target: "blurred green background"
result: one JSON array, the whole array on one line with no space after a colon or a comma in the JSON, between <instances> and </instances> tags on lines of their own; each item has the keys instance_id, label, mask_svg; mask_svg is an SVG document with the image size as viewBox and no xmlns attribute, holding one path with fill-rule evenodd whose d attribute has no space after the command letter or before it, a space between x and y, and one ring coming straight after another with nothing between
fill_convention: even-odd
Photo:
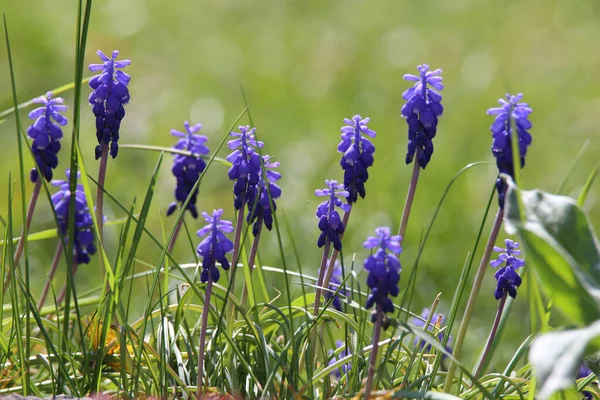
<instances>
[{"instance_id":1,"label":"blurred green background","mask_svg":"<svg viewBox=\"0 0 600 400\"><path fill-rule=\"evenodd\" d=\"M120 49L121 58L131 58L131 100L121 130L121 142L170 146L176 142L168 130L183 127L183 121L202 122L210 145L215 147L244 106L240 85L245 89L259 138L265 142L265 151L281 161L283 197L278 201L280 215L289 221L304 271L315 271L320 259L314 192L327 179L342 179L337 148L343 118L358 114L371 117L370 127L377 132L375 161L367 186L367 197L355 206L344 241L347 264L356 251L356 268L360 270L366 253L361 244L377 225L398 226L412 168L405 165L406 125L400 114L402 92L409 86L402 74L416 72L416 65L424 63L444 71L443 103L446 110L441 118L432 161L421 176L402 254L404 285L413 266L418 244L448 182L460 168L474 161L491 161L491 117L485 114L507 92L522 92L532 108L533 138L524 172L524 187L555 191L587 139L591 139L571 181L567 182L566 191L575 196L599 157L597 120L600 115L599 71L600 3L594 0L563 1L535 0L505 1L460 0L419 1L413 0L353 1L220 0L216 1L108 0L94 2L85 63L98 62L94 51ZM77 2L61 0L5 0L2 5L8 19L20 103L73 80ZM447 312L465 258L470 250L497 172L493 164L474 168L456 182L433 229L421 261L413 310L417 313L442 291L440 310ZM118 158L109 162L106 188L128 207L136 195L140 204L158 154L122 148ZM465 347L465 357L472 358L479 352L495 314L494 277L490 267ZM215 164L202 184L198 206L203 211L223 206L232 220L231 185L224 166ZM0 159L0 215L7 217L8 170L18 171L14 117L10 117L0 128L4 151ZM503 350L494 361L504 362L529 332L527 297L522 291L513 308L513 322L504 336ZM165 157L148 227L160 237L162 215L173 198L174 180L170 174L170 155ZM85 87L81 135L86 167L92 172L98 167L93 155L96 139ZM36 290L40 291L56 244L53 239L31 245ZM12 106L7 57L4 49L0 53L0 109ZM282 267L273 232L265 235L260 252L263 264ZM99 274L95 260L76 277L82 289L98 285ZM599 190L595 184L585 205L597 227L600 219ZM45 203L35 213L33 231L52 227L52 218ZM138 258L156 264L160 252L145 238ZM181 263L194 261L190 248L181 240L174 254ZM284 233L284 244L289 268L296 269L290 238ZM68 161L70 123L61 154L62 170ZM109 250L113 255L119 229L108 228ZM124 216L109 200L105 212L110 219ZM280 278L268 276L280 290L284 289ZM193 231L201 225L187 217ZM63 95L72 106L72 91Z\"/></svg>"}]
</instances>

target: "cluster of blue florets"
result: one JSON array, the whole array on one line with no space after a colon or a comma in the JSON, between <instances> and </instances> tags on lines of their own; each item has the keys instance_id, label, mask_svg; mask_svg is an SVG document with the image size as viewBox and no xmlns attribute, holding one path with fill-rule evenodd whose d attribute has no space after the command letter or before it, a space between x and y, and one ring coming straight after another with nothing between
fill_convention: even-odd
<instances>
[{"instance_id":1,"label":"cluster of blue florets","mask_svg":"<svg viewBox=\"0 0 600 400\"><path fill-rule=\"evenodd\" d=\"M29 113L29 118L35 119L34 123L28 128L27 134L33 140L32 145L32 150L37 165L41 170L40 172L36 166L30 171L30 180L35 183L38 179L40 174L49 182L53 176L53 171L58 165L58 159L57 155L61 147L60 142L63 136L61 126L67 125L67 119L59 113L66 111L68 107L63 104L63 99L59 97L53 98L52 93L48 92L45 96L41 96L33 100L34 103L42 104L44 105L33 110Z\"/></svg>"},{"instance_id":2,"label":"cluster of blue florets","mask_svg":"<svg viewBox=\"0 0 600 400\"><path fill-rule=\"evenodd\" d=\"M368 271L367 284L371 290L371 293L367 299L366 308L369 309L375 305L378 311L385 313L394 311L394 307L392 301L388 296L397 296L399 292L398 284L400 280L401 265L397 255L401 253L401 238L397 235L391 236L389 227L380 227L375 229L376 236L370 236L362 245L367 249L378 249L364 261L364 269Z\"/></svg>"},{"instance_id":3,"label":"cluster of blue florets","mask_svg":"<svg viewBox=\"0 0 600 400\"><path fill-rule=\"evenodd\" d=\"M315 195L319 197L329 197L329 199L321 203L317 208L316 216L319 218L318 226L321 232L317 242L319 248L325 246L327 239L331 242L336 250L341 250L342 246L340 235L344 234L345 227L339 214L336 207L346 211L350 211L350 205L343 203L340 197L349 197L349 192L344 189L344 184L339 184L334 180L325 180L327 188L315 190Z\"/></svg>"},{"instance_id":4,"label":"cluster of blue florets","mask_svg":"<svg viewBox=\"0 0 600 400\"><path fill-rule=\"evenodd\" d=\"M417 154L419 165L423 169L428 165L434 150L432 141L437 132L438 118L443 114L443 107L441 103L442 97L438 91L443 89L442 78L441 76L442 70L438 69L431 71L428 65L424 64L418 66L419 76L408 74L403 75L405 80L416 82L414 86L405 91L401 97L408 102L402 107L401 114L406 119L408 126L408 145L406 157L406 164L412 163L415 154Z\"/></svg>"},{"instance_id":5,"label":"cluster of blue florets","mask_svg":"<svg viewBox=\"0 0 600 400\"><path fill-rule=\"evenodd\" d=\"M495 277L497 280L497 287L494 294L496 299L500 299L506 293L513 298L515 298L517 294L517 288L521 285L522 281L521 277L517 274L516 270L525 265L524 260L516 257L521 254L518 243L510 239L506 239L505 242L506 248L495 246L493 251L501 253L497 259L491 261L490 265L495 268L502 266L496 273Z\"/></svg>"},{"instance_id":6,"label":"cluster of blue florets","mask_svg":"<svg viewBox=\"0 0 600 400\"><path fill-rule=\"evenodd\" d=\"M226 159L233 164L228 171L229 179L235 181L234 188L234 206L236 210L242 209L248 197L248 192L254 190L260 179L261 175L261 158L257 151L257 148L262 148L264 144L255 139L256 128L250 129L250 126L239 126L240 132L231 132L230 135L236 137L228 142L229 149L234 150Z\"/></svg>"},{"instance_id":7,"label":"cluster of blue florets","mask_svg":"<svg viewBox=\"0 0 600 400\"><path fill-rule=\"evenodd\" d=\"M129 91L127 87L130 81L130 76L124 72L119 70L131 64L131 60L126 60L116 61L119 51L113 51L111 58L107 57L102 51L98 50L97 54L103 62L102 64L91 64L88 69L93 72L101 71L101 73L91 78L88 84L93 90L89 97L89 102L96 119L96 134L99 145L96 147L95 152L96 159L101 158L102 145L110 146L110 155L114 158L117 156L120 125L125 115L124 105L128 103L130 99Z\"/></svg>"},{"instance_id":8,"label":"cluster of blue florets","mask_svg":"<svg viewBox=\"0 0 600 400\"><path fill-rule=\"evenodd\" d=\"M247 220L248 224L253 224L252 235L257 236L263 223L268 230L271 230L273 225L273 215L277 208L275 200L281 196L281 188L275 183L281 178L281 174L273 169L280 166L280 162L270 162L270 156L263 156L263 164L264 170L257 185L251 186L247 193L247 197L246 201L248 209Z\"/></svg>"},{"instance_id":9,"label":"cluster of blue florets","mask_svg":"<svg viewBox=\"0 0 600 400\"><path fill-rule=\"evenodd\" d=\"M329 365L333 365L333 364L351 354L348 349L344 348L338 352L338 354L334 356L334 351L330 350L328 353L329 356L333 358L329 361ZM333 371L331 374L337 378L341 378L342 374L346 375L350 370L353 364L349 362L348 363L342 364L341 367ZM337 350L341 348L345 345L342 341L338 340L335 342Z\"/></svg>"},{"instance_id":10,"label":"cluster of blue florets","mask_svg":"<svg viewBox=\"0 0 600 400\"><path fill-rule=\"evenodd\" d=\"M92 216L88 207L84 190L82 185L78 184L76 188L75 197L75 223L73 252L74 260L78 264L87 264L91 260L90 255L96 254L96 247L94 243L93 224ZM60 190L51 197L58 221L60 233L66 237L68 233L69 219L69 207L71 199L71 193L69 184L70 174L70 170L66 171L67 180L58 180L52 181L52 186L58 186ZM80 175L78 172L78 179Z\"/></svg>"},{"instance_id":11,"label":"cluster of blue florets","mask_svg":"<svg viewBox=\"0 0 600 400\"><path fill-rule=\"evenodd\" d=\"M200 157L209 153L209 148L204 144L208 141L207 136L196 134L202 127L201 123L191 126L187 120L184 124L186 134L174 129L170 130L172 135L180 138L177 143L173 148L177 150L183 150L192 153L191 155L181 154L175 154L172 169L172 173L176 177L175 202L171 203L167 211L167 216L175 212L178 203L183 205L185 201L192 191L200 175L206 167L206 162ZM186 209L191 213L193 218L197 218L198 214L196 206L198 187L195 188Z\"/></svg>"},{"instance_id":12,"label":"cluster of blue florets","mask_svg":"<svg viewBox=\"0 0 600 400\"><path fill-rule=\"evenodd\" d=\"M435 331L439 332L435 335L439 342L443 342L445 336L445 332L441 331L445 322L446 318L443 314L437 314L437 316L432 316L431 322L427 326L426 330L430 332ZM425 328L425 322L430 318L431 310L428 308L424 308L421 313L419 318L412 318L411 322L416 326L421 328ZM431 352L431 344L425 345L425 341L421 340L420 338L416 338L414 343L422 348L424 347L424 352ZM450 345L453 337L449 336L446 346L446 351L450 353L452 352Z\"/></svg>"},{"instance_id":13,"label":"cluster of blue florets","mask_svg":"<svg viewBox=\"0 0 600 400\"><path fill-rule=\"evenodd\" d=\"M528 118L532 111L528 104L519 102L524 96L520 93L514 96L506 93L506 100L499 99L500 107L490 108L486 113L496 116L491 128L493 140L492 147L492 152L496 160L499 173L504 173L514 177L514 170L512 146L512 133L516 129L518 140L520 168L525 167L525 158L528 146L532 143L532 137L528 131L533 126ZM503 209L507 186L503 179L498 177L496 183L499 199L499 206Z\"/></svg>"},{"instance_id":14,"label":"cluster of blue florets","mask_svg":"<svg viewBox=\"0 0 600 400\"><path fill-rule=\"evenodd\" d=\"M368 173L367 168L373 165L374 160L373 155L375 151L375 147L372 142L363 135L373 138L376 136L376 132L368 128L369 118L363 118L359 115L355 115L351 119L345 118L343 123L348 124L341 128L342 135L341 136L342 140L338 146L338 151L343 154L340 163L344 173L344 187L349 194L346 201L351 204L356 202L359 194L363 199L366 195L364 183L368 180Z\"/></svg>"},{"instance_id":15,"label":"cluster of blue florets","mask_svg":"<svg viewBox=\"0 0 600 400\"><path fill-rule=\"evenodd\" d=\"M205 283L212 279L212 282L217 282L220 277L220 273L217 267L217 261L225 271L231 266L225 254L233 251L233 242L225 236L225 233L229 233L233 232L233 224L229 221L221 220L223 209L213 210L212 216L204 212L202 214L208 224L196 232L199 237L206 236L197 247L197 253L202 259L202 263L201 282Z\"/></svg>"}]
</instances>

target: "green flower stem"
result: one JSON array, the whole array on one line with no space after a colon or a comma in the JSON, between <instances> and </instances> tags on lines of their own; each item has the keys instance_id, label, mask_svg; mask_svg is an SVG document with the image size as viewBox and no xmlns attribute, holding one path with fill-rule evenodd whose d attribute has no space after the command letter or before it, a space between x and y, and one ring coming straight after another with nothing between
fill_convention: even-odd
<instances>
[{"instance_id":1,"label":"green flower stem","mask_svg":"<svg viewBox=\"0 0 600 400\"><path fill-rule=\"evenodd\" d=\"M58 266L60 260L61 254L62 256L63 244L60 240L56 249L49 274L38 303L38 310L41 310L47 296L48 291Z\"/></svg>"},{"instance_id":2,"label":"green flower stem","mask_svg":"<svg viewBox=\"0 0 600 400\"><path fill-rule=\"evenodd\" d=\"M377 355L382 323L383 317L383 313L380 307L381 306L377 306L377 312L376 321L374 326L372 346L369 361L369 366L364 395L364 400L368 400L371 392L373 388L373 379L376 368Z\"/></svg>"},{"instance_id":3,"label":"green flower stem","mask_svg":"<svg viewBox=\"0 0 600 400\"><path fill-rule=\"evenodd\" d=\"M496 316L493 323L488 339L480 357L473 375L477 380L480 376L486 363L486 359L492 347L492 344L495 338L507 298L507 292L505 289L499 304Z\"/></svg>"},{"instance_id":4,"label":"green flower stem","mask_svg":"<svg viewBox=\"0 0 600 400\"><path fill-rule=\"evenodd\" d=\"M34 186L27 212L26 218L22 232L14 257L14 264L15 268L17 267L25 245L26 237L29 231L31 224L35 207L38 199L42 184L41 180L44 177L40 175L37 181ZM7 276L3 286L4 292L9 285L11 277L11 272Z\"/></svg>"},{"instance_id":5,"label":"green flower stem","mask_svg":"<svg viewBox=\"0 0 600 400\"><path fill-rule=\"evenodd\" d=\"M477 298L489 261L496 240L502 223L504 213L503 209L499 209L496 215L492 229L482 257L481 262L477 271L458 332L453 352L454 358L459 359L466 333L476 302ZM449 394L457 364L451 361L444 385L444 392Z\"/></svg>"},{"instance_id":6,"label":"green flower stem","mask_svg":"<svg viewBox=\"0 0 600 400\"><path fill-rule=\"evenodd\" d=\"M401 240L403 240L407 226L410 213L412 206L420 172L420 167L418 159L419 153L420 155L420 150L417 150L414 159L414 164L413 171L404 207L399 230L399 235L401 236Z\"/></svg>"},{"instance_id":7,"label":"green flower stem","mask_svg":"<svg viewBox=\"0 0 600 400\"><path fill-rule=\"evenodd\" d=\"M205 299L203 307L201 324L200 331L200 337L198 357L197 380L197 387L196 398L202 398L202 381L204 361L204 356L207 324L210 305L210 300L212 289L212 275L210 269L208 273L209 277L206 288L205 293Z\"/></svg>"}]
</instances>

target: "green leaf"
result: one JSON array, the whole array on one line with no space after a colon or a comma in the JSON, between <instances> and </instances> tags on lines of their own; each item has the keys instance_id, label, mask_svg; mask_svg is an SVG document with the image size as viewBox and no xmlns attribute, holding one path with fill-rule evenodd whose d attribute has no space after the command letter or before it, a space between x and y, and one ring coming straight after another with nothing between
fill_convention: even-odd
<instances>
[{"instance_id":1,"label":"green leaf","mask_svg":"<svg viewBox=\"0 0 600 400\"><path fill-rule=\"evenodd\" d=\"M589 223L587 216L574 200L568 197L549 194L538 190L521 191L509 180L508 202L506 208L506 229L511 234L518 232L526 251L528 264L533 267L546 293L570 320L580 326L588 325L600 318L600 253L597 239ZM520 195L524 220L522 222L519 213L519 199Z\"/></svg>"},{"instance_id":2,"label":"green leaf","mask_svg":"<svg viewBox=\"0 0 600 400\"><path fill-rule=\"evenodd\" d=\"M169 153L174 154L178 154L193 157L201 158L205 160L211 159L210 156L203 155L199 155L195 153L183 150L167 147L147 145L137 144L119 144L119 148L125 148L141 150L154 151ZM217 157L213 157L215 161L216 161L227 167L231 167L231 162L221 158Z\"/></svg>"},{"instance_id":3,"label":"green leaf","mask_svg":"<svg viewBox=\"0 0 600 400\"><path fill-rule=\"evenodd\" d=\"M594 168L593 170L588 177L584 186L582 189L580 194L577 199L577 203L579 206L583 206L593 182L600 168L600 161Z\"/></svg>"},{"instance_id":4,"label":"green leaf","mask_svg":"<svg viewBox=\"0 0 600 400\"><path fill-rule=\"evenodd\" d=\"M26 241L31 242L49 239L54 238L58 236L58 232L56 228L54 228L45 230L29 234ZM127 222L127 218L121 218L112 221L106 222L104 225L105 227L110 226L115 226L123 224ZM13 237L12 242L16 244L20 239L20 237ZM0 246L5 246L5 241L0 239Z\"/></svg>"},{"instance_id":5,"label":"green leaf","mask_svg":"<svg viewBox=\"0 0 600 400\"><path fill-rule=\"evenodd\" d=\"M575 384L576 373L579 369L582 359L589 347L591 341L600 336L600 320L587 327L582 329L553 332L539 336L533 341L529 355L529 359L531 363L539 385L539 399L549 399L554 393L572 388Z\"/></svg>"},{"instance_id":6,"label":"green leaf","mask_svg":"<svg viewBox=\"0 0 600 400\"><path fill-rule=\"evenodd\" d=\"M419 392L402 390L393 393L391 398L414 399L437 400L459 400L460 398L450 394L439 392L431 392L433 391L425 392Z\"/></svg>"},{"instance_id":7,"label":"green leaf","mask_svg":"<svg viewBox=\"0 0 600 400\"><path fill-rule=\"evenodd\" d=\"M55 96L62 93L72 89L76 86L74 82L69 83L65 84L49 91ZM1 112L0 113L0 124L4 123L7 120L4 118L15 112L15 106L7 109ZM25 102L18 104L17 110L23 109L35 104L34 100L39 97L39 95L35 97ZM82 84L87 82L92 78L89 77L82 80ZM47 90L40 94L40 95L44 94L48 92Z\"/></svg>"}]
</instances>

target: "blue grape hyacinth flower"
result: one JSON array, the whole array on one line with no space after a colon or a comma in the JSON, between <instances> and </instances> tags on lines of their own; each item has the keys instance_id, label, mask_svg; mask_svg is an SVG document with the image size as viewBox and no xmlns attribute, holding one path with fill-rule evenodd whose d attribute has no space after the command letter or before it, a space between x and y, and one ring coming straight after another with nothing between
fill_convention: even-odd
<instances>
[{"instance_id":1,"label":"blue grape hyacinth flower","mask_svg":"<svg viewBox=\"0 0 600 400\"><path fill-rule=\"evenodd\" d=\"M100 57L103 62L102 64L90 64L89 70L93 72L101 71L101 73L91 78L88 84L93 90L89 97L89 102L96 119L96 134L99 145L95 148L95 159L101 158L101 149L103 144L110 145L110 155L114 158L117 156L120 124L125 115L124 105L128 103L130 99L129 91L127 87L130 81L130 76L124 72L119 70L131 64L130 60L115 61L119 53L117 50L113 51L111 58L107 57L102 51L98 50L96 54Z\"/></svg>"},{"instance_id":2,"label":"blue grape hyacinth flower","mask_svg":"<svg viewBox=\"0 0 600 400\"><path fill-rule=\"evenodd\" d=\"M332 357L328 364L330 366L352 353L350 353L347 349L343 349L336 355L338 356L333 356L335 350L329 350L328 353L329 356ZM345 376L350 370L352 365L351 363L341 364L341 367L331 372L330 374L339 379L342 376L342 372ZM343 348L344 344L341 340L336 340L335 344L337 349Z\"/></svg>"},{"instance_id":3,"label":"blue grape hyacinth flower","mask_svg":"<svg viewBox=\"0 0 600 400\"><path fill-rule=\"evenodd\" d=\"M514 178L514 171L512 147L512 133L516 126L518 140L520 168L525 167L525 159L528 147L532 142L532 135L528 132L532 125L528 118L532 111L528 104L520 102L523 95L520 93L514 96L506 93L506 100L499 99L500 107L492 108L488 109L487 114L491 115L495 115L495 120L491 126L491 130L493 139L492 148L492 152L495 158L499 172L507 174ZM499 199L499 204L500 208L504 208L505 194L508 185L498 176L496 183Z\"/></svg>"},{"instance_id":4,"label":"blue grape hyacinth flower","mask_svg":"<svg viewBox=\"0 0 600 400\"><path fill-rule=\"evenodd\" d=\"M520 286L522 282L521 278L516 272L517 269L524 266L525 262L523 259L517 258L522 252L518 249L519 243L509 239L505 239L506 248L495 246L493 251L501 253L497 259L491 261L490 265L495 268L505 265L496 272L495 277L497 280L497 287L494 294L496 299L500 300L506 291L512 298L515 298L517 293L516 288Z\"/></svg>"},{"instance_id":5,"label":"blue grape hyacinth flower","mask_svg":"<svg viewBox=\"0 0 600 400\"><path fill-rule=\"evenodd\" d=\"M67 106L63 104L64 100L59 97L53 98L51 92L47 92L46 96L40 96L32 101L35 103L44 105L33 110L28 114L29 118L35 120L33 124L28 128L27 133L29 138L33 139L32 146L32 151L38 166L42 169L39 172L35 166L30 173L30 179L34 184L38 180L40 173L47 181L51 181L53 176L53 171L58 165L58 159L57 155L61 148L60 141L63 136L61 126L67 125L67 119L59 113L67 110Z\"/></svg>"},{"instance_id":6,"label":"blue grape hyacinth flower","mask_svg":"<svg viewBox=\"0 0 600 400\"><path fill-rule=\"evenodd\" d=\"M443 326L445 322L446 318L443 314L438 314L437 317L434 315L431 320L431 321L426 330L430 332L434 331L435 326L435 331L439 331ZM412 318L411 321L414 325L418 327L423 328L430 315L431 310L425 307L420 315L421 318ZM420 348L421 347L425 346L425 342L419 338L415 338L414 345L420 344ZM435 337L441 342L443 341L445 334L444 332L439 332ZM449 346L452 340L452 339L449 335L446 349L449 353L453 351ZM431 352L431 346L429 343L424 349L425 352Z\"/></svg>"},{"instance_id":7,"label":"blue grape hyacinth flower","mask_svg":"<svg viewBox=\"0 0 600 400\"><path fill-rule=\"evenodd\" d=\"M328 239L337 251L341 250L342 246L340 235L344 233L345 227L339 214L336 208L337 207L345 211L350 211L350 205L342 203L341 197L348 197L349 193L345 190L343 185L334 180L326 180L327 189L317 189L314 194L318 197L329 197L329 199L321 203L317 208L316 215L319 219L318 226L321 232L317 242L319 248L323 247Z\"/></svg>"},{"instance_id":8,"label":"blue grape hyacinth flower","mask_svg":"<svg viewBox=\"0 0 600 400\"><path fill-rule=\"evenodd\" d=\"M371 290L371 293L367 299L366 308L369 309L375 305L383 312L393 312L394 309L392 301L389 296L397 296L399 292L398 284L400 280L401 265L397 255L401 253L401 237L398 235L391 236L389 227L379 227L375 229L376 236L370 236L362 245L367 249L377 249L374 254L370 255L364 262L364 269L368 271L367 284Z\"/></svg>"},{"instance_id":9,"label":"blue grape hyacinth flower","mask_svg":"<svg viewBox=\"0 0 600 400\"><path fill-rule=\"evenodd\" d=\"M343 154L340 162L341 166L344 171L344 187L349 193L347 199L348 203L356 203L359 194L363 199L366 194L364 185L369 176L367 168L373 165L374 160L373 155L375 151L375 147L372 142L363 135L373 138L376 136L376 132L368 128L369 118L363 118L359 115L355 115L351 119L345 118L343 123L348 124L341 128L341 141L338 146L338 151Z\"/></svg>"},{"instance_id":10,"label":"blue grape hyacinth flower","mask_svg":"<svg viewBox=\"0 0 600 400\"><path fill-rule=\"evenodd\" d=\"M228 171L229 180L235 180L234 189L234 206L237 211L243 207L249 191L253 190L260 180L261 170L261 159L259 154L257 153L256 148L262 148L264 144L255 139L256 128L250 129L250 126L239 126L240 132L231 132L230 135L236 137L228 142L228 149L235 150L225 158L233 164Z\"/></svg>"},{"instance_id":11,"label":"blue grape hyacinth flower","mask_svg":"<svg viewBox=\"0 0 600 400\"><path fill-rule=\"evenodd\" d=\"M201 274L201 282L208 282L209 278L209 271L213 282L217 282L220 277L220 273L216 266L217 261L225 271L231 266L225 254L233 251L233 244L231 240L226 237L224 233L229 233L233 232L233 224L229 221L221 220L223 209L213 210L212 216L204 212L202 214L208 224L196 232L199 237L207 235L197 247L197 254L202 257L202 264L203 270Z\"/></svg>"},{"instance_id":12,"label":"blue grape hyacinth flower","mask_svg":"<svg viewBox=\"0 0 600 400\"><path fill-rule=\"evenodd\" d=\"M93 219L87 204L83 186L79 183L76 188L75 197L75 219L74 242L73 252L74 260L77 264L87 264L91 260L90 256L96 253L96 248L94 243L93 224ZM59 191L53 195L51 198L58 220L60 233L65 236L68 234L69 216L69 207L71 199L71 193L69 185L70 171L68 168L66 171L67 180L53 180L51 184L59 187ZM76 177L80 177L79 171Z\"/></svg>"},{"instance_id":13,"label":"blue grape hyacinth flower","mask_svg":"<svg viewBox=\"0 0 600 400\"><path fill-rule=\"evenodd\" d=\"M254 223L252 232L255 237L259 233L260 226L263 222L268 230L272 230L273 220L273 213L277 210L275 200L281 196L281 188L275 182L281 178L281 174L271 169L279 167L280 162L270 162L270 156L266 155L263 157L264 169L264 180L262 174L257 185L251 188L247 195L246 202L248 206L248 211L247 220L248 224Z\"/></svg>"},{"instance_id":14,"label":"blue grape hyacinth flower","mask_svg":"<svg viewBox=\"0 0 600 400\"><path fill-rule=\"evenodd\" d=\"M187 134L174 129L170 131L173 136L180 138L177 143L173 148L179 150L184 150L193 153L194 155L175 154L173 165L171 170L176 179L177 183L175 191L175 202L171 203L167 211L167 217L175 212L178 203L183 204L189 195L200 175L206 167L206 162L199 156L208 154L210 150L205 144L208 140L207 136L196 134L202 127L201 123L192 126L185 120L184 125ZM195 189L186 208L194 218L198 217L196 205L198 188Z\"/></svg>"},{"instance_id":15,"label":"blue grape hyacinth flower","mask_svg":"<svg viewBox=\"0 0 600 400\"><path fill-rule=\"evenodd\" d=\"M402 95L403 99L407 101L401 110L402 116L406 119L408 126L408 142L406 159L406 163L410 164L413 160L416 153L418 154L418 160L420 167L424 169L428 164L434 151L432 139L434 138L437 132L438 118L443 114L443 107L441 103L442 97L438 91L442 90L444 86L442 83L441 68L430 72L430 67L426 64L418 65L419 76L409 74L405 74L403 78L408 81L415 82L414 86L406 90Z\"/></svg>"},{"instance_id":16,"label":"blue grape hyacinth flower","mask_svg":"<svg viewBox=\"0 0 600 400\"><path fill-rule=\"evenodd\" d=\"M576 379L580 379L587 378L589 375L593 373L593 372L585 363L581 363L578 372ZM588 391L582 391L581 394L584 398L588 400L592 400L594 397L592 393Z\"/></svg>"}]
</instances>

